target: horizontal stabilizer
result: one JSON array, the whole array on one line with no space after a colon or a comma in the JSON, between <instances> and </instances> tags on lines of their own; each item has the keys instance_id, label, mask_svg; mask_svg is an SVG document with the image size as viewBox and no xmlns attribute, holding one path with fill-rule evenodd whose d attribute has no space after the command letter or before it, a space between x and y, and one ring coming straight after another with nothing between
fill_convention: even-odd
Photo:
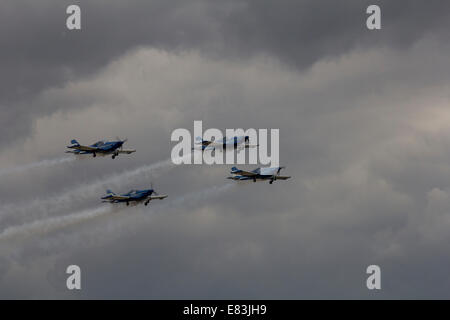
<instances>
[{"instance_id":1,"label":"horizontal stabilizer","mask_svg":"<svg viewBox=\"0 0 450 320\"><path fill-rule=\"evenodd\" d=\"M226 178L229 179L237 181L245 180L249 180L252 178L241 176L230 176Z\"/></svg>"},{"instance_id":2,"label":"horizontal stabilizer","mask_svg":"<svg viewBox=\"0 0 450 320\"><path fill-rule=\"evenodd\" d=\"M235 167L233 167L230 173L233 174L238 174L242 176L253 177L258 175L258 174L254 172L246 171L238 169Z\"/></svg>"}]
</instances>

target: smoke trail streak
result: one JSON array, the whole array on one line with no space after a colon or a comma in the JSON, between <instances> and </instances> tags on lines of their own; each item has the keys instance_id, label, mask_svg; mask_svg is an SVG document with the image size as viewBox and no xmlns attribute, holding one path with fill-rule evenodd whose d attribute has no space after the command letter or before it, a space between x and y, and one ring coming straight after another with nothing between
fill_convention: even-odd
<instances>
[{"instance_id":1,"label":"smoke trail streak","mask_svg":"<svg viewBox=\"0 0 450 320\"><path fill-rule=\"evenodd\" d=\"M8 227L4 231L0 233L0 241L6 239L19 235L31 235L37 233L46 233L53 230L65 227L109 213L115 209L122 210L118 207L114 208L110 206L104 206L94 209L89 209L84 211L63 216L37 220L33 222L15 226ZM160 211L171 206L178 206L188 202L197 202L212 196L217 193L222 192L230 188L234 184L228 183L224 185L216 186L187 194L157 208L152 208L153 210Z\"/></svg>"},{"instance_id":2,"label":"smoke trail streak","mask_svg":"<svg viewBox=\"0 0 450 320\"><path fill-rule=\"evenodd\" d=\"M22 205L12 204L3 206L0 212L4 213L12 213L16 214L33 212L35 214L40 212L47 214L67 209L75 202L80 202L85 199L97 195L100 197L100 192L104 190L107 187L113 187L120 183L125 183L129 181L134 177L147 174L150 171L170 166L170 162L166 160L149 165L143 166L133 170L117 174L107 176L106 178L100 179L88 184L82 184L63 193L44 199L36 199Z\"/></svg>"},{"instance_id":3,"label":"smoke trail streak","mask_svg":"<svg viewBox=\"0 0 450 320\"><path fill-rule=\"evenodd\" d=\"M45 217L52 213L58 212L62 210L68 210L73 203L81 202L86 199L98 195L108 187L113 188L130 182L138 176L140 177L149 178L149 174L154 171L166 168L171 168L176 166L169 157L169 159L157 162L153 164L142 166L135 169L116 174L110 175L105 178L97 180L91 183L82 184L65 192L46 199L36 199L20 205L12 204L5 205L0 208L0 215L12 214L17 215L21 214L27 216L27 218L33 218L28 213L33 212L34 218L39 217ZM183 157L189 157L192 155L189 154Z\"/></svg>"},{"instance_id":4,"label":"smoke trail streak","mask_svg":"<svg viewBox=\"0 0 450 320\"><path fill-rule=\"evenodd\" d=\"M29 235L38 232L45 233L55 229L64 227L90 219L103 215L111 211L111 207L104 206L94 209L86 210L80 213L76 213L59 217L50 218L41 220L34 221L34 222L21 225L8 227L4 231L0 233L0 241L18 235Z\"/></svg>"},{"instance_id":5,"label":"smoke trail streak","mask_svg":"<svg viewBox=\"0 0 450 320\"><path fill-rule=\"evenodd\" d=\"M63 158L51 159L47 159L32 163L13 167L0 169L0 177L6 175L24 172L24 171L36 168L43 167L47 167L60 164L71 162L75 160L75 158L73 157L61 157Z\"/></svg>"}]
</instances>

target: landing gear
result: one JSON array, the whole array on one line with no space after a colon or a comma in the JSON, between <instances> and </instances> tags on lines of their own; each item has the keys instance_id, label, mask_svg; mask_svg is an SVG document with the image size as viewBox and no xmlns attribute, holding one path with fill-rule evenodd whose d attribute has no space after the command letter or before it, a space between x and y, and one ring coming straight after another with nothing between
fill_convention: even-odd
<instances>
[{"instance_id":1,"label":"landing gear","mask_svg":"<svg viewBox=\"0 0 450 320\"><path fill-rule=\"evenodd\" d=\"M96 153L93 153L93 157L95 158L96 157Z\"/></svg>"},{"instance_id":2,"label":"landing gear","mask_svg":"<svg viewBox=\"0 0 450 320\"><path fill-rule=\"evenodd\" d=\"M269 183L270 184L272 184L274 180L270 180Z\"/></svg>"},{"instance_id":3,"label":"landing gear","mask_svg":"<svg viewBox=\"0 0 450 320\"><path fill-rule=\"evenodd\" d=\"M256 178L253 178L253 182L256 182Z\"/></svg>"},{"instance_id":4,"label":"landing gear","mask_svg":"<svg viewBox=\"0 0 450 320\"><path fill-rule=\"evenodd\" d=\"M149 201L146 201L144 204L146 207L149 203Z\"/></svg>"},{"instance_id":5,"label":"landing gear","mask_svg":"<svg viewBox=\"0 0 450 320\"><path fill-rule=\"evenodd\" d=\"M114 155L112 155L112 159L115 159L116 156Z\"/></svg>"},{"instance_id":6,"label":"landing gear","mask_svg":"<svg viewBox=\"0 0 450 320\"><path fill-rule=\"evenodd\" d=\"M129 206L129 202L126 202L126 205Z\"/></svg>"}]
</instances>

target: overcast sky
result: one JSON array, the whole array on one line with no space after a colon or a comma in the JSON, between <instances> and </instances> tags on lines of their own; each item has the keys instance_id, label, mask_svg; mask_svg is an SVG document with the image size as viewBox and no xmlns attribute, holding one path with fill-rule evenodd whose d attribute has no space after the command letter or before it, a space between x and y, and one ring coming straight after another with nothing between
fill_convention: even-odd
<instances>
[{"instance_id":1,"label":"overcast sky","mask_svg":"<svg viewBox=\"0 0 450 320\"><path fill-rule=\"evenodd\" d=\"M0 298L62 298L221 299L380 298L450 298L450 258L447 247L450 242L450 79L450 5L449 1L300 1L208 1L196 0L120 1L116 0L62 1L3 0L0 5ZM275 128L280 130L280 163L292 180L240 185L226 179L231 165L174 166L168 161L173 145L169 137L175 128L193 129L193 120L203 120L203 128ZM72 138L86 144L114 137L128 138L127 146L138 151L128 156L74 159L63 153ZM98 201L107 187L119 192L151 186L170 197L145 206L112 208ZM374 263L382 267L382 290L366 290L366 267ZM82 271L82 291L66 290L66 266L78 264ZM66 30L66 7L75 3L81 7L82 31ZM382 30L370 31L366 28L367 5L378 4L382 11Z\"/></svg>"}]
</instances>

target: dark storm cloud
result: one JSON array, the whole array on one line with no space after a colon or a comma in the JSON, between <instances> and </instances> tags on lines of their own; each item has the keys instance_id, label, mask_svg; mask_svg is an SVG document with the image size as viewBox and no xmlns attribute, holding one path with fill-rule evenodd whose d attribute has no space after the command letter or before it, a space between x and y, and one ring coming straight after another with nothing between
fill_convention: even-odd
<instances>
[{"instance_id":1,"label":"dark storm cloud","mask_svg":"<svg viewBox=\"0 0 450 320\"><path fill-rule=\"evenodd\" d=\"M246 53L251 54L268 53L300 68L304 68L325 57L331 58L347 52L355 47L386 46L402 47L409 46L424 35L432 32L436 36L448 38L447 29L449 25L449 4L442 1L431 1L426 3L422 1L294 1L285 0L283 1L247 1L237 10L227 16L221 26L221 33L225 38L224 42L232 52ZM372 4L376 4L381 7L382 15L382 32L368 32L365 22L367 16L365 12L367 7Z\"/></svg>"},{"instance_id":2,"label":"dark storm cloud","mask_svg":"<svg viewBox=\"0 0 450 320\"><path fill-rule=\"evenodd\" d=\"M51 154L59 154L67 137L75 134L84 138L121 131L126 132L137 153L129 157L90 160L11 177L1 187L2 200L28 210L7 212L2 227L49 218L58 218L97 206L103 189L79 197L79 185L86 188L99 179L165 158L170 152L169 136L172 129L179 127L191 128L193 119L203 118L205 127L225 128L231 126L279 127L281 131L281 161L294 178L283 183L238 185L215 194L207 193L213 186L224 183L228 166L184 166L163 172L156 180L159 191L169 193L169 198L144 210L125 210L44 232L39 229L5 241L0 248L6 264L0 295L7 297L166 298L372 298L365 288L365 267L374 262L383 267L383 297L425 297L430 294L446 298L446 285L435 277L429 282L415 276L418 270L435 270L446 244L446 211L450 206L447 178L448 139L438 137L447 132L449 67L446 63L449 47L428 38L406 52L384 49L355 52L334 61L321 61L306 73L288 70L273 59L262 58L240 61L211 60L194 53L175 55L147 48L131 52L92 77L81 78L63 87L47 91L36 100L37 104L57 104L65 100L75 104L87 98L91 107L78 112L71 110L37 122L37 143ZM63 268L74 261L85 270L85 290L73 296L65 290ZM152 175L141 174L130 180L120 179L115 188L122 191L154 181ZM66 210L53 211L62 202L57 196L62 192L71 200ZM415 263L410 272L399 270L397 264ZM191 193L203 193L194 200L179 201ZM415 247L434 250L438 255L431 257ZM45 141L55 130L58 134L53 144Z\"/></svg>"},{"instance_id":3,"label":"dark storm cloud","mask_svg":"<svg viewBox=\"0 0 450 320\"><path fill-rule=\"evenodd\" d=\"M443 1L375 1L382 7L383 31L370 33L365 27L365 9L371 1L348 1L337 3L333 1L129 1L33 1L8 1L2 1L0 13L2 49L0 53L0 102L2 143L7 143L29 133L32 118L36 115L45 114L69 107L64 105L35 106L32 97L47 87L62 85L66 82L88 74L92 74L115 58L137 46L148 46L176 52L183 50L196 49L205 54L221 58L240 58L263 54L271 55L302 70L325 57L331 58L347 52L353 48L380 45L400 47L412 44L423 35L431 33L436 36L448 38L449 14L448 3ZM65 8L74 2L82 7L82 31L69 32L65 27Z\"/></svg>"},{"instance_id":4,"label":"dark storm cloud","mask_svg":"<svg viewBox=\"0 0 450 320\"><path fill-rule=\"evenodd\" d=\"M2 21L12 27L0 31L5 42L2 63L2 141L29 134L31 120L35 131L29 141L12 141L14 147L0 154L10 164L61 155L69 137L89 142L94 137L126 136L138 152L128 157L92 159L2 177L0 188L0 232L11 226L27 231L15 237L0 240L0 297L132 298L374 298L365 287L365 267L376 262L383 270L383 291L376 297L448 297L448 283L440 279L446 277L450 198L448 109L450 74L446 2L392 1L381 2L383 29L372 33L365 29L365 1L220 1L162 1L156 2L82 1L83 31L79 33L64 30L66 2L42 2L18 9L16 2L3 2ZM168 158L170 151L170 132L177 127L192 128L192 120L203 119L205 128L280 128L281 160L292 180L271 185L264 183L215 190L214 186L225 184L229 166L185 166L143 173L124 179L121 173ZM69 224L58 224L59 219L97 207L105 185L89 190L90 185L119 173L117 181L108 184L120 193L155 181L159 191L170 194L168 199L146 209L123 210ZM84 272L84 291L75 294L65 289L65 266L77 262ZM27 228L38 220L37 228Z\"/></svg>"}]
</instances>

